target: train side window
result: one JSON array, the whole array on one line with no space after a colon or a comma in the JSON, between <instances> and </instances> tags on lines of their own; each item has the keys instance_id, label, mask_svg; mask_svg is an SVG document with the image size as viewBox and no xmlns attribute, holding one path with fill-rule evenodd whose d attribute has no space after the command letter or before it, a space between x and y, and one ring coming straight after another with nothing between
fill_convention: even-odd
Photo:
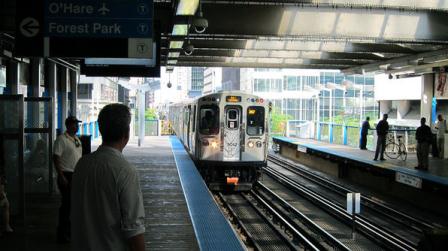
<instances>
[{"instance_id":1,"label":"train side window","mask_svg":"<svg viewBox=\"0 0 448 251\"><path fill-rule=\"evenodd\" d=\"M253 136L258 135L262 135L264 132L264 124L265 111L264 107L258 106L249 106L247 110L247 134Z\"/></svg>"},{"instance_id":2,"label":"train side window","mask_svg":"<svg viewBox=\"0 0 448 251\"><path fill-rule=\"evenodd\" d=\"M202 134L209 135L218 134L219 132L219 108L215 105L205 105L200 107L200 133Z\"/></svg>"}]
</instances>

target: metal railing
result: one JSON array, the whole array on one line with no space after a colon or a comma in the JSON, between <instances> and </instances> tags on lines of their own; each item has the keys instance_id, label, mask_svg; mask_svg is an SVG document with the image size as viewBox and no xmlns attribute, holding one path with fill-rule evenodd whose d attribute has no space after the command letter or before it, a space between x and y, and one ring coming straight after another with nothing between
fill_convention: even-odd
<instances>
[{"instance_id":1,"label":"metal railing","mask_svg":"<svg viewBox=\"0 0 448 251\"><path fill-rule=\"evenodd\" d=\"M360 139L360 132L361 128L358 126L352 126L340 124L323 122L317 122L301 120L289 120L286 127L285 136L290 137L314 139L320 141L329 143L345 145L357 148L359 147ZM389 134L397 142L397 136L403 136L403 141L408 152L416 152L415 127L401 126L394 126L390 126ZM376 142L376 134L374 129L369 131L367 137L367 148L370 150L375 150ZM375 128L373 124L371 128Z\"/></svg>"},{"instance_id":2,"label":"metal railing","mask_svg":"<svg viewBox=\"0 0 448 251\"><path fill-rule=\"evenodd\" d=\"M93 121L91 122L87 122L80 124L77 134L78 135L91 135L91 138L92 140L97 138L100 136L98 123L97 121Z\"/></svg>"}]
</instances>

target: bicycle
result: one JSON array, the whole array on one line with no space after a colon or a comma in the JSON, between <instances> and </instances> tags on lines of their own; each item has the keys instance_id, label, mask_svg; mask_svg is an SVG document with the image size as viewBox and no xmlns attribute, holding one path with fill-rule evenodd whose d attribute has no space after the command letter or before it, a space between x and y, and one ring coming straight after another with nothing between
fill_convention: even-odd
<instances>
[{"instance_id":1,"label":"bicycle","mask_svg":"<svg viewBox=\"0 0 448 251\"><path fill-rule=\"evenodd\" d=\"M396 136L398 142L395 142L393 136L389 138L385 148L385 154L388 158L393 159L397 159L399 158L404 161L407 159L407 152L406 147L403 141L402 140L403 136L399 135L400 136Z\"/></svg>"}]
</instances>

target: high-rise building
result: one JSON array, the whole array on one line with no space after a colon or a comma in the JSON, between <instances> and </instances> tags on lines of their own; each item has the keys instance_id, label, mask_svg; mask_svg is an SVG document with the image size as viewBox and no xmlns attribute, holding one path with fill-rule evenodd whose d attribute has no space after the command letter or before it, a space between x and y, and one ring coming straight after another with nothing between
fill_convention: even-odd
<instances>
[{"instance_id":1,"label":"high-rise building","mask_svg":"<svg viewBox=\"0 0 448 251\"><path fill-rule=\"evenodd\" d=\"M235 68L225 67L227 68L222 68L222 90L227 91L241 90L240 81L240 68Z\"/></svg>"},{"instance_id":2,"label":"high-rise building","mask_svg":"<svg viewBox=\"0 0 448 251\"><path fill-rule=\"evenodd\" d=\"M204 73L204 83L203 94L209 94L215 92L216 92L222 89L222 82L223 68L211 67L207 68L205 68Z\"/></svg>"},{"instance_id":3,"label":"high-rise building","mask_svg":"<svg viewBox=\"0 0 448 251\"><path fill-rule=\"evenodd\" d=\"M367 115L375 116L377 112L378 108L373 95L374 79L373 75L358 76L346 76L336 71L285 69L242 69L241 74L241 88L245 90L250 90L255 94L270 100L273 104L273 107L293 120L300 120L347 123L350 122L357 123Z\"/></svg>"},{"instance_id":4,"label":"high-rise building","mask_svg":"<svg viewBox=\"0 0 448 251\"><path fill-rule=\"evenodd\" d=\"M201 95L204 87L204 67L192 67L191 70L191 76L190 81L191 85L189 86L188 97L193 98Z\"/></svg>"}]
</instances>

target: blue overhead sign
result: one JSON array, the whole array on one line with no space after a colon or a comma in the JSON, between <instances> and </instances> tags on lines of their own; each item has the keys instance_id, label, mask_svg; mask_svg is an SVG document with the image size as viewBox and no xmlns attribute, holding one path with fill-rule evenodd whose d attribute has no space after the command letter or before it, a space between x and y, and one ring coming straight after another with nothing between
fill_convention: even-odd
<instances>
[{"instance_id":1,"label":"blue overhead sign","mask_svg":"<svg viewBox=\"0 0 448 251\"><path fill-rule=\"evenodd\" d=\"M53 37L105 37L128 38L152 38L153 34L153 0L57 0L46 0L44 6L45 6L44 17L44 36Z\"/></svg>"}]
</instances>

